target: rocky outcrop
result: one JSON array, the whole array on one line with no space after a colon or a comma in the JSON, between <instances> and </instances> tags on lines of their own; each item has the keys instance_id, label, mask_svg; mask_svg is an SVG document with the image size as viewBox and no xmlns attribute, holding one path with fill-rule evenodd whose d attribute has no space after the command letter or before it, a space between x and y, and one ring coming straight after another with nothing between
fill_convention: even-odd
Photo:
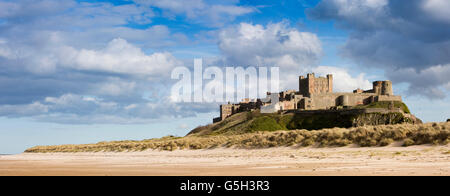
<instances>
[{"instance_id":1,"label":"rocky outcrop","mask_svg":"<svg viewBox=\"0 0 450 196\"><path fill-rule=\"evenodd\" d=\"M402 113L403 112L392 112L388 113L364 113L355 115L352 119L352 126L357 127L357 126L374 125L379 125L396 124L405 123L418 124L422 123L422 121L414 116L414 115Z\"/></svg>"}]
</instances>

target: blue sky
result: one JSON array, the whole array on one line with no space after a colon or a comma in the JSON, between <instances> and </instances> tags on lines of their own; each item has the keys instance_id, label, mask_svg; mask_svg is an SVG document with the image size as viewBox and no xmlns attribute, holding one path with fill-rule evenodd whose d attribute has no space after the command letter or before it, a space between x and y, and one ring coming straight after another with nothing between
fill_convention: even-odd
<instances>
[{"instance_id":1,"label":"blue sky","mask_svg":"<svg viewBox=\"0 0 450 196\"><path fill-rule=\"evenodd\" d=\"M229 65L250 66L279 66L283 77L282 88L296 88L296 77L311 71L321 75L329 73L335 74L335 91L349 91L355 88L371 88L371 81L388 79L394 81L394 93L402 95L412 112L425 121L443 121L450 117L450 53L450 19L447 14L450 4L447 0L417 0L407 4L389 0L327 0L256 1L160 0L87 1L61 0L0 0L0 153L19 153L29 147L36 145L92 143L100 141L128 139L142 139L165 136L170 134L182 136L197 126L210 123L213 117L218 115L218 103L206 104L183 103L178 104L170 102L168 90L175 81L170 79L170 71L177 66L192 66L194 58L203 58L206 65L223 66Z\"/></svg>"}]
</instances>

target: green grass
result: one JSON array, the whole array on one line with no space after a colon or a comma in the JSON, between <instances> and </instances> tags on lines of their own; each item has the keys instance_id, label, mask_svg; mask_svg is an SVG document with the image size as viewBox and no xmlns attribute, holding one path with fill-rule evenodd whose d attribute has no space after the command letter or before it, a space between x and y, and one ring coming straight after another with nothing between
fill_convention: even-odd
<instances>
[{"instance_id":1,"label":"green grass","mask_svg":"<svg viewBox=\"0 0 450 196\"><path fill-rule=\"evenodd\" d=\"M306 115L296 114L286 115L281 118L279 122L280 122L281 126L285 127L290 130L297 129L317 130L325 128L342 127L347 128L352 126L352 119L355 115L340 115L331 113L329 114Z\"/></svg>"},{"instance_id":2,"label":"green grass","mask_svg":"<svg viewBox=\"0 0 450 196\"><path fill-rule=\"evenodd\" d=\"M268 116L262 116L255 118L250 124L248 128L251 131L249 132L264 131L273 131L282 130L286 129L277 122L277 120L272 117Z\"/></svg>"}]
</instances>

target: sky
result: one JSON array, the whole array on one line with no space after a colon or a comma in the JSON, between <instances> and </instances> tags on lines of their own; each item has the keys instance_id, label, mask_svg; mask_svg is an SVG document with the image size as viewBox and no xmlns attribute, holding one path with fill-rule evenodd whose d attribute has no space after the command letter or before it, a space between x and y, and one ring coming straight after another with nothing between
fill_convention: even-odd
<instances>
[{"instance_id":1,"label":"sky","mask_svg":"<svg viewBox=\"0 0 450 196\"><path fill-rule=\"evenodd\" d=\"M170 74L175 67L182 66L192 68L194 58L202 58L206 66L278 66L282 75L280 85L281 89L297 89L297 77L312 71L318 75L334 74L334 91L350 91L357 88L370 89L372 80L392 80L394 85L394 93L400 95L413 113L424 121L445 121L450 115L450 17L447 13L450 8L450 0L413 0L408 2L389 0L293 0L289 1L189 0L124 0L120 1L50 0L0 0L0 154L19 153L32 146L41 145L93 143L103 141L132 139L137 140L172 135L183 136L195 127L210 123L218 114L219 103L173 103L170 98L170 88L177 81L171 79Z\"/></svg>"}]
</instances>

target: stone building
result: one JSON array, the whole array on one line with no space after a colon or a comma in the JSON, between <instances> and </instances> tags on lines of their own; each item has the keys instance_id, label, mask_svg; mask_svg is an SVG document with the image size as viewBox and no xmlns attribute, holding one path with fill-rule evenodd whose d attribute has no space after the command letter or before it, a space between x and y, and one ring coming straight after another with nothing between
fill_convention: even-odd
<instances>
[{"instance_id":1,"label":"stone building","mask_svg":"<svg viewBox=\"0 0 450 196\"><path fill-rule=\"evenodd\" d=\"M306 77L302 76L299 77L299 91L288 90L277 93L273 97L272 93L267 93L267 98L260 100L252 100L246 99L242 102L237 104L225 104L220 106L220 116L212 121L217 122L223 120L229 116L238 112L249 111L256 109L261 109L261 113L271 113L280 111L295 110L325 110L341 108L346 108L361 105L366 105L374 102L383 101L402 101L401 96L395 95L393 94L392 83L391 81L377 81L373 82L373 88L369 90L356 89L352 92L333 92L333 77L330 73L325 77L315 77L314 73L309 73ZM277 103L273 102L270 97L278 99Z\"/></svg>"}]
</instances>

